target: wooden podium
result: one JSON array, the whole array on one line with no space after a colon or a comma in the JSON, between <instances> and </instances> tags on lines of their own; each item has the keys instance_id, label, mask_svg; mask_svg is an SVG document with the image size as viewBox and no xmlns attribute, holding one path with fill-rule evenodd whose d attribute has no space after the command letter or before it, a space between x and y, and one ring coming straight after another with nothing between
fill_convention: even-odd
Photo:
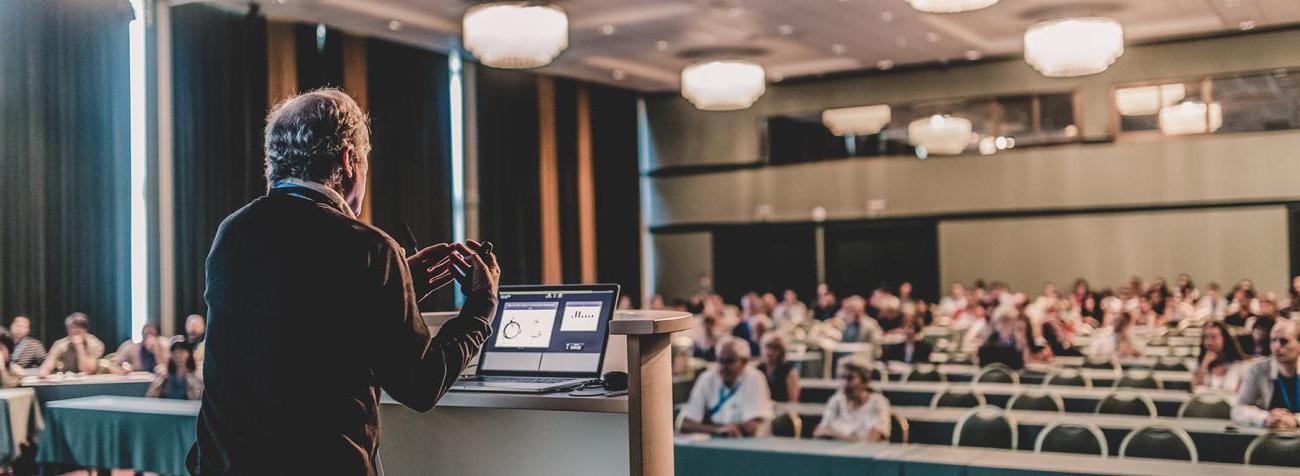
<instances>
[{"instance_id":1,"label":"wooden podium","mask_svg":"<svg viewBox=\"0 0 1300 476\"><path fill-rule=\"evenodd\" d=\"M451 392L428 413L419 413L385 398L381 410L380 472L389 475L422 474L461 474L468 475L531 474L598 475L619 474L624 467L629 475L670 475L674 473L672 416L671 334L689 329L693 320L689 313L666 311L619 311L611 322L605 370L623 370L624 362L629 375L629 395L617 397L573 397L564 392L542 395L490 393ZM426 322L436 329L455 313L425 313Z\"/></svg>"}]
</instances>

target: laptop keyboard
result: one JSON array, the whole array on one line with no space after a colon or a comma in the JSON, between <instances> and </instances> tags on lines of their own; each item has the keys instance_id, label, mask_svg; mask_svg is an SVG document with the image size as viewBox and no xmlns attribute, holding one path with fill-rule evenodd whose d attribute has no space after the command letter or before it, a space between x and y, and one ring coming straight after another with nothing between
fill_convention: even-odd
<instances>
[{"instance_id":1,"label":"laptop keyboard","mask_svg":"<svg viewBox=\"0 0 1300 476\"><path fill-rule=\"evenodd\" d=\"M557 383L573 380L575 379L572 377L520 377L498 376L492 376L483 380L489 380L495 382L526 383L536 383L540 384Z\"/></svg>"}]
</instances>

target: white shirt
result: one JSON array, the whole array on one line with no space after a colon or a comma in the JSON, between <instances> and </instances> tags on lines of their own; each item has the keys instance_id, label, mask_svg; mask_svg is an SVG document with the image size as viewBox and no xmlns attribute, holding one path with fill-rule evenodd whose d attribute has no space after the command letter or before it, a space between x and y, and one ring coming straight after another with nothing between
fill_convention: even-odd
<instances>
[{"instance_id":1,"label":"white shirt","mask_svg":"<svg viewBox=\"0 0 1300 476\"><path fill-rule=\"evenodd\" d=\"M1249 361L1240 361L1228 364L1226 371L1223 375L1217 375L1212 371L1207 372L1207 380L1205 384L1194 389L1194 391L1214 390L1235 393L1240 389L1241 382ZM1195 373L1198 369L1201 362L1196 362L1191 369Z\"/></svg>"},{"instance_id":2,"label":"white shirt","mask_svg":"<svg viewBox=\"0 0 1300 476\"><path fill-rule=\"evenodd\" d=\"M891 430L891 407L889 401L880 392L871 392L866 402L857 408L852 408L843 391L837 391L826 404L819 427L826 427L841 435L851 435L855 440L866 441L872 429L888 438Z\"/></svg>"},{"instance_id":3,"label":"white shirt","mask_svg":"<svg viewBox=\"0 0 1300 476\"><path fill-rule=\"evenodd\" d=\"M773 417L773 406L766 380L763 374L753 367L746 367L734 388L729 390L735 392L712 414L711 422L718 425L739 424L757 418L770 422ZM725 386L720 372L716 366L710 368L700 375L693 387L689 398L682 410L683 415L688 419L697 422L703 422L709 409L716 407L722 398ZM766 434L766 427L759 430L759 434Z\"/></svg>"},{"instance_id":4,"label":"white shirt","mask_svg":"<svg viewBox=\"0 0 1300 476\"><path fill-rule=\"evenodd\" d=\"M316 191L325 195L329 198L349 217L355 219L356 217L346 200L340 193L328 187L321 183L293 178L285 178L276 184L287 184L304 187Z\"/></svg>"}]
</instances>

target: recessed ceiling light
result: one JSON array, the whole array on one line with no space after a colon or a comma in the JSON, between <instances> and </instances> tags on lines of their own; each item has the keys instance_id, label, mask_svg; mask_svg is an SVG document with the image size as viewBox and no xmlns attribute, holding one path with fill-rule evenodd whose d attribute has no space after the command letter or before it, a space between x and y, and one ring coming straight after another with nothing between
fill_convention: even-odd
<instances>
[{"instance_id":1,"label":"recessed ceiling light","mask_svg":"<svg viewBox=\"0 0 1300 476\"><path fill-rule=\"evenodd\" d=\"M891 22L894 18L892 13L888 11L885 11L880 14L880 19L884 22Z\"/></svg>"},{"instance_id":2,"label":"recessed ceiling light","mask_svg":"<svg viewBox=\"0 0 1300 476\"><path fill-rule=\"evenodd\" d=\"M832 52L837 55L841 55L845 53L847 49L845 45L838 43L834 43L836 44L832 44L830 48Z\"/></svg>"},{"instance_id":3,"label":"recessed ceiling light","mask_svg":"<svg viewBox=\"0 0 1300 476\"><path fill-rule=\"evenodd\" d=\"M616 29L615 26L606 24L608 25L601 26L600 33L606 36L610 36L616 33Z\"/></svg>"},{"instance_id":4,"label":"recessed ceiling light","mask_svg":"<svg viewBox=\"0 0 1300 476\"><path fill-rule=\"evenodd\" d=\"M894 66L894 62L888 59L885 59L878 61L877 66L880 70L891 70Z\"/></svg>"},{"instance_id":5,"label":"recessed ceiling light","mask_svg":"<svg viewBox=\"0 0 1300 476\"><path fill-rule=\"evenodd\" d=\"M933 43L938 43L942 37L938 33L934 32L928 32L925 37L928 42Z\"/></svg>"},{"instance_id":6,"label":"recessed ceiling light","mask_svg":"<svg viewBox=\"0 0 1300 476\"><path fill-rule=\"evenodd\" d=\"M1244 21L1240 22L1239 27L1241 30L1246 31L1253 30L1257 25L1255 21L1249 20Z\"/></svg>"},{"instance_id":7,"label":"recessed ceiling light","mask_svg":"<svg viewBox=\"0 0 1300 476\"><path fill-rule=\"evenodd\" d=\"M793 34L794 30L794 26L787 24L783 24L778 26L777 31L782 35L789 35Z\"/></svg>"},{"instance_id":8,"label":"recessed ceiling light","mask_svg":"<svg viewBox=\"0 0 1300 476\"><path fill-rule=\"evenodd\" d=\"M392 31L396 31L400 30L403 26L401 22L396 20L393 20L388 23L388 28Z\"/></svg>"},{"instance_id":9,"label":"recessed ceiling light","mask_svg":"<svg viewBox=\"0 0 1300 476\"><path fill-rule=\"evenodd\" d=\"M626 73L620 69L616 69L611 72L613 79L618 80L622 80L626 78Z\"/></svg>"},{"instance_id":10,"label":"recessed ceiling light","mask_svg":"<svg viewBox=\"0 0 1300 476\"><path fill-rule=\"evenodd\" d=\"M982 53L977 50L969 50L965 52L965 58L971 61L975 61L982 58Z\"/></svg>"},{"instance_id":11,"label":"recessed ceiling light","mask_svg":"<svg viewBox=\"0 0 1300 476\"><path fill-rule=\"evenodd\" d=\"M656 43L656 49L660 51L664 51L668 50L669 46L669 45L668 41L661 40Z\"/></svg>"}]
</instances>

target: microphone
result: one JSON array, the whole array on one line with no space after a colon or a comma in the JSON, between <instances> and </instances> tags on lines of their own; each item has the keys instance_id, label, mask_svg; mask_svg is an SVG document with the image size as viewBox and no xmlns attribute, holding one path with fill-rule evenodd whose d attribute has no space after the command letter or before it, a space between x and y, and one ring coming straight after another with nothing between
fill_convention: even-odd
<instances>
[{"instance_id":1,"label":"microphone","mask_svg":"<svg viewBox=\"0 0 1300 476\"><path fill-rule=\"evenodd\" d=\"M410 250L413 255L419 252L419 244L411 228L405 222L401 222L401 225L404 229L407 237L409 241L411 248Z\"/></svg>"}]
</instances>

